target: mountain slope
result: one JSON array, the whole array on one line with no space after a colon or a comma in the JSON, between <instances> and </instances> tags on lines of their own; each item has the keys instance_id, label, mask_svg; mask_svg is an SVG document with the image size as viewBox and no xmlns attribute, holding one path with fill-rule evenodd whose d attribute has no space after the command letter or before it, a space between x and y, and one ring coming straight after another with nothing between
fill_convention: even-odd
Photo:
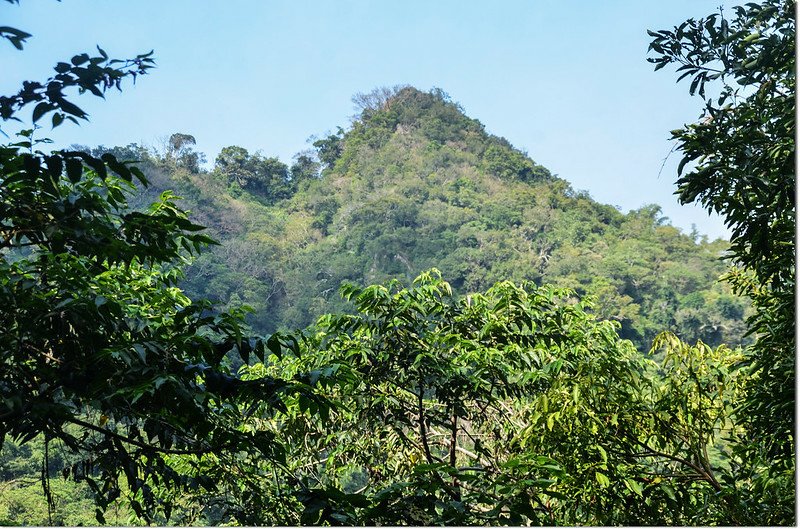
<instances>
[{"instance_id":1,"label":"mountain slope","mask_svg":"<svg viewBox=\"0 0 800 529\"><path fill-rule=\"evenodd\" d=\"M687 341L741 343L745 303L715 281L726 268L719 259L728 244L723 241L698 241L666 223L657 206L646 206L626 214L576 191L501 138L488 134L480 122L470 118L440 90L424 92L409 87L372 93L351 128L315 142L316 153L300 153L291 169L274 160L233 147L209 174L186 166L176 152L147 160L157 188L175 188L199 222L207 225L221 244L189 267L185 287L191 295L215 298L228 305L247 304L256 309L250 320L259 331L304 327L325 312L347 310L337 291L342 281L372 283L398 277L410 280L421 271L435 266L459 293L484 290L500 279L554 283L597 297L597 312L622 324L621 334L645 350L657 332L672 329Z\"/></svg>"}]
</instances>

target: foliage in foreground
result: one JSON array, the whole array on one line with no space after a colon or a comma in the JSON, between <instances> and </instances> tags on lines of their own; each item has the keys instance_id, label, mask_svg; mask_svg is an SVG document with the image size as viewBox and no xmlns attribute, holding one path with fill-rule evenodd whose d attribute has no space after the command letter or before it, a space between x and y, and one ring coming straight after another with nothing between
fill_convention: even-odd
<instances>
[{"instance_id":1,"label":"foliage in foreground","mask_svg":"<svg viewBox=\"0 0 800 529\"><path fill-rule=\"evenodd\" d=\"M253 404L281 407L284 393L311 391L302 384L270 378L243 381L231 375L224 356L235 355L247 362L251 353L264 357L265 343L248 337L240 312L215 313L208 301L191 302L176 286L182 264L212 240L175 205L175 197L166 192L145 211L131 211L127 202L135 178L146 187L147 181L142 172L108 154L98 158L82 151L40 152L31 129L20 132L20 141L0 147L0 435L0 449L7 437L20 445L41 437L44 445L41 473L50 524L55 505L49 457L51 444L70 454L70 463L62 469L64 476L87 483L97 504L96 519L102 523L104 509L123 496L138 517L150 522L157 514L167 521L174 506L168 493L183 490L215 490L218 485L191 462L211 454L234 469L242 468L236 456L242 450L264 459L281 459L282 446L266 433L242 430ZM98 95L129 77L145 74L153 62L148 53L127 61L114 61L100 48L96 57L84 53L54 67L57 74L43 83L26 82L16 95L0 97L0 115L4 121L15 119L21 110L33 106L32 123L50 115L53 126L87 117L84 112L67 98L71 89ZM177 467L168 456L190 456ZM23 41L11 40L20 49Z\"/></svg>"},{"instance_id":2,"label":"foliage in foreground","mask_svg":"<svg viewBox=\"0 0 800 529\"><path fill-rule=\"evenodd\" d=\"M171 467L199 473L219 482L216 490L158 491L180 509L178 521L233 522L248 524L592 524L752 524L775 520L753 510L748 493L754 481L738 478L736 471L745 468L758 475L734 449L746 436L734 413L749 375L740 368L742 352L698 343L691 347L669 334L659 336L653 349L664 360L659 364L637 352L630 342L619 338L616 324L592 316L590 303L578 300L570 290L501 282L483 294L457 297L435 270L421 275L409 289L397 283L343 289L358 309L355 314L325 316L303 335L274 335L266 362L242 367L242 380L291 379L320 388L323 400L299 394L285 396L282 410L266 403L251 408L243 432L280 440L287 452L282 458L263 458L251 450L240 452L235 459L177 454L165 457Z\"/></svg>"},{"instance_id":3,"label":"foliage in foreground","mask_svg":"<svg viewBox=\"0 0 800 529\"><path fill-rule=\"evenodd\" d=\"M166 523L176 509L180 522L202 519L211 523L644 524L790 524L794 519L792 389L794 370L786 337L793 330L793 265L781 248L795 248L786 236L794 208L789 159L793 156L793 58L793 2L770 1L740 9L732 25L714 17L655 35L654 51L682 64L699 92L708 77L707 60L719 60L743 86L758 86L741 97L723 89L731 107L709 105L710 120L677 133L688 161L699 162L681 181L682 198L700 200L725 214L737 231L732 253L744 271L731 274L739 288L750 293L760 310L749 322L758 342L745 354L724 346L688 345L668 333L657 336L654 347L662 363L639 356L611 322L601 320L569 290L503 281L483 293L458 298L436 272L423 273L409 289L397 283L344 289L356 313L324 317L304 335L274 335L266 342L246 339L240 316L234 313L213 314L206 303L192 304L174 285L183 259L208 241L167 194L146 211L129 211L125 191L141 174L110 156L94 156L80 151L38 152L30 131L0 151L2 253L0 257L0 362L0 433L17 441L3 449L4 505L0 518L27 521L14 497L25 497L26 457L14 459L15 450L34 447L40 452L48 523L77 521L68 508L54 519L54 500L73 484L52 481L53 465L64 467L66 476L90 484L101 511L123 496L137 517ZM69 86L98 93L147 66L148 54L115 69L102 50L97 58L82 54L56 67L57 77L0 100L0 114L5 120L32 103L34 122L51 113L54 125L86 116L63 96ZM270 168L269 179L252 179L259 171L230 174L254 190L285 174L270 158L255 160ZM225 366L229 352L247 364L251 351L262 360L236 377ZM197 158L185 149L189 137L175 138L174 157L196 170ZM528 181L543 177L523 162L509 177ZM0 35L19 48L28 34L2 27ZM503 160L490 153L487 166L505 175ZM336 141L321 145L337 164ZM706 45L725 53L703 55ZM371 108L370 117L388 117Z\"/></svg>"},{"instance_id":4,"label":"foliage in foreground","mask_svg":"<svg viewBox=\"0 0 800 529\"><path fill-rule=\"evenodd\" d=\"M796 448L795 432L796 328L795 300L796 152L796 73L795 69L796 5L795 0L768 0L733 8L734 17L727 19L723 13L689 21L669 31L654 32L651 48L658 56L648 59L659 67L677 63L682 78L691 78L690 93L706 98L706 89L711 90L701 120L672 132L682 154L677 194L683 203L696 202L722 215L732 232L729 255L734 265L727 277L737 292L753 300L755 311L747 321L749 333L757 339L747 352L747 362L754 373L740 414L752 433L752 443L742 447L749 459L761 467L753 492L752 504L784 523L794 523Z\"/></svg>"},{"instance_id":5,"label":"foliage in foreground","mask_svg":"<svg viewBox=\"0 0 800 529\"><path fill-rule=\"evenodd\" d=\"M615 323L597 320L570 291L501 281L485 293L458 298L435 271L421 275L409 289L395 283L343 290L357 307L357 314L323 317L301 343L301 354L243 368L248 376L290 377L306 371L316 378L333 406L329 420L301 396L285 413L272 416L260 425L288 442L287 464L309 489L299 504L277 516L272 510L277 493L295 486L282 482L258 495L273 500L263 505L262 518L272 523L395 525L604 524L712 524L751 523L737 497L741 484L731 481L731 469L742 463L729 450L742 433L733 420L733 410L747 375L734 367L743 356L723 346L713 349L700 342L690 347L668 333L659 337L654 347L665 357L661 365L641 356L628 341L619 339Z\"/></svg>"}]
</instances>

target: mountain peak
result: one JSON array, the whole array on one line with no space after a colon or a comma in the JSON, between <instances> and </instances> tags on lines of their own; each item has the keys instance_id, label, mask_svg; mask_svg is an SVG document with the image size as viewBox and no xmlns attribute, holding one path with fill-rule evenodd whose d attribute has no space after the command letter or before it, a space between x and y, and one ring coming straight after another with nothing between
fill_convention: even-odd
<instances>
[{"instance_id":1,"label":"mountain peak","mask_svg":"<svg viewBox=\"0 0 800 529\"><path fill-rule=\"evenodd\" d=\"M575 289L580 296L594 295L597 316L619 322L621 335L645 350L661 328L675 329L686 341L741 343L745 306L715 280L726 267L717 257L725 244L697 241L664 222L655 206L624 214L571 189L568 182L554 176L504 139L491 134L439 88L427 91L405 86L375 90L353 98L361 112L348 129L314 142L323 172L317 173L316 160L306 157L307 169L291 169L290 196L283 199L272 186L240 186L226 164L221 164L210 174L179 171L162 183L188 199L186 204L222 243L187 271L186 289L191 296L220 299L232 305L244 303L256 309L250 320L261 332L310 324L320 313L349 311L347 303L335 294L342 282L379 283L393 279L409 280L435 266L458 293L482 292L499 280L530 281ZM275 165L270 158L241 155L243 169L267 176ZM175 163L164 161L163 171L176 171ZM277 172L286 180L286 167Z\"/></svg>"},{"instance_id":2,"label":"mountain peak","mask_svg":"<svg viewBox=\"0 0 800 529\"><path fill-rule=\"evenodd\" d=\"M439 88L434 88L426 92L407 85L398 85L392 88L382 87L367 93L354 96L353 101L360 113L356 122L366 126L405 131L421 129L430 140L442 143L470 133L484 133L484 126L478 120L467 117L460 105L452 101L449 95Z\"/></svg>"},{"instance_id":3,"label":"mountain peak","mask_svg":"<svg viewBox=\"0 0 800 529\"><path fill-rule=\"evenodd\" d=\"M367 93L356 94L352 100L359 114L354 121L350 130L339 137L328 139L337 141L337 157L346 165L350 164L354 149L361 151L363 160L364 149L372 149L371 158L399 136L406 136L406 144L413 145L412 150L437 151L443 148L451 154L466 154L473 158L471 163L480 167L488 174L492 174L504 180L518 180L528 182L547 180L553 178L547 169L537 164L521 151L515 148L504 138L489 134L481 122L466 115L463 108L439 87L424 91L408 85L397 85L393 87L377 88Z\"/></svg>"}]
</instances>

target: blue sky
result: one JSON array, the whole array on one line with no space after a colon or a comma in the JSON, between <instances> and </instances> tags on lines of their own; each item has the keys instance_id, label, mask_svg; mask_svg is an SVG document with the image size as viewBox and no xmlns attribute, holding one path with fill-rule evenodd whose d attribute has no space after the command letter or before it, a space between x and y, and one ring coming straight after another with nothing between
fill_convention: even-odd
<instances>
[{"instance_id":1,"label":"blue sky","mask_svg":"<svg viewBox=\"0 0 800 529\"><path fill-rule=\"evenodd\" d=\"M111 56L126 57L154 49L158 68L121 93L110 93L104 101L85 95L79 103L91 116L90 123L41 131L60 147L74 143L90 145L158 144L175 131L192 134L211 162L223 146L238 145L290 162L294 153L309 148L308 137L347 126L354 111L350 96L382 85L409 84L422 89L440 87L492 133L503 136L535 160L601 202L616 205L625 211L651 203L659 204L672 223L688 232L692 224L709 237L728 236L722 221L699 208L679 205L673 194L679 153L670 154L669 131L698 118L703 101L692 97L668 67L656 73L646 61L647 29L663 29L716 11L722 0L499 0L490 2L439 0L232 0L224 3L201 0L63 0L22 0L18 6L0 2L1 24L19 28L34 34L23 52L1 47L4 74L0 79L0 94L15 91L23 79L45 80L56 62L101 45Z\"/></svg>"}]
</instances>

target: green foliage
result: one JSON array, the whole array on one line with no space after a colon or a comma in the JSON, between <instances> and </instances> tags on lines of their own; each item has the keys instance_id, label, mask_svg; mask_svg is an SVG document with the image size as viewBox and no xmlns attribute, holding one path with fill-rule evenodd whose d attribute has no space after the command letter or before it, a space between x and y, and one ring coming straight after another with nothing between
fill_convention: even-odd
<instances>
[{"instance_id":1,"label":"green foliage","mask_svg":"<svg viewBox=\"0 0 800 529\"><path fill-rule=\"evenodd\" d=\"M63 468L67 468L81 460L62 445L52 442L46 444L43 436L39 436L23 444L6 441L0 454L0 525L35 525L39 526L56 525L96 525L94 497L88 485L60 477L52 479L49 483L49 492L52 506L48 506L48 498L42 494L42 485L39 478L43 463L47 462L49 472L60 475ZM106 516L108 522L118 525L138 525L132 510L117 501L109 507Z\"/></svg>"},{"instance_id":2,"label":"green foliage","mask_svg":"<svg viewBox=\"0 0 800 529\"><path fill-rule=\"evenodd\" d=\"M393 278L408 280L431 266L441 269L459 294L483 291L499 280L550 282L596 298L598 315L621 322L621 334L644 352L661 330L670 329L689 342L701 339L710 344L745 342L742 316L748 309L746 301L732 297L729 286L715 282L727 267L717 259L727 247L723 241L697 240L666 224L656 205L624 214L572 189L502 139L484 133L481 123L468 118L444 94L405 87L367 96L361 119L349 130L318 141L320 164L328 167L317 177L314 157L305 152L291 170L292 198L274 203L244 187L229 185L218 169L210 174L189 174L169 168L169 164L150 156L147 173L165 177L153 186L178 191L196 221L208 226L221 245L194 262L183 285L190 297L208 297L232 304L233 295L255 310L247 319L260 332L305 327L321 313L349 310L350 305L334 295L342 281L380 282ZM434 141L426 135L430 121L444 122L447 136ZM717 302L725 297L732 305L723 317ZM226 152L243 154L247 152L231 146Z\"/></svg>"},{"instance_id":3,"label":"green foliage","mask_svg":"<svg viewBox=\"0 0 800 529\"><path fill-rule=\"evenodd\" d=\"M599 320L567 290L501 281L483 294L456 297L435 270L421 274L408 289L396 282L365 287L343 286L343 295L355 304L356 314L324 317L299 340L302 353L295 357L271 357L269 362L244 369L252 376L292 377L307 372L334 404L330 421L321 420L315 402L299 397L283 415L270 416L261 426L288 440L287 464L302 481L314 484L283 523L397 525L499 525L728 524L741 522L734 497L739 484L726 484L733 461L725 438L742 434L732 421L733 408L747 375L735 367L742 355L725 347L688 346L672 335L661 335L655 344L664 360L660 366L641 356L628 341L620 340L613 322ZM278 482L268 498L292 487Z\"/></svg>"},{"instance_id":4,"label":"green foliage","mask_svg":"<svg viewBox=\"0 0 800 529\"><path fill-rule=\"evenodd\" d=\"M483 165L485 170L502 178L507 179L515 178L528 182L546 178L550 176L548 171L532 162L528 157L508 146L501 147L496 145L491 145L485 152L483 156Z\"/></svg>"},{"instance_id":5,"label":"green foliage","mask_svg":"<svg viewBox=\"0 0 800 529\"><path fill-rule=\"evenodd\" d=\"M313 151L306 151L297 154L294 159L294 163L290 169L291 179L295 186L299 186L304 182L310 181L318 178L321 170L321 165Z\"/></svg>"},{"instance_id":6,"label":"green foliage","mask_svg":"<svg viewBox=\"0 0 800 529\"><path fill-rule=\"evenodd\" d=\"M684 156L679 167L678 194L682 203L697 202L723 216L732 232L729 254L735 266L727 276L737 292L752 298L756 310L748 319L748 332L757 338L750 350L748 362L758 376L753 379L742 411L753 431L752 459L765 466L761 474L763 501L777 514L773 523L794 523L793 475L795 464L795 215L795 137L796 131L795 6L794 0L767 0L734 8L734 17L726 20L724 13L686 22L671 31L650 32L654 39L650 47L659 56L649 59L657 69L671 63L679 63L680 79L691 78L690 93L706 97L706 86L713 87L716 96L707 100L701 121L672 132Z\"/></svg>"},{"instance_id":7,"label":"green foliage","mask_svg":"<svg viewBox=\"0 0 800 529\"><path fill-rule=\"evenodd\" d=\"M171 135L168 141L167 159L175 162L178 167L182 167L191 172L196 173L200 171L200 163L205 162L205 156L201 153L195 152L192 147L197 143L194 136L182 133L176 133Z\"/></svg>"},{"instance_id":8,"label":"green foliage","mask_svg":"<svg viewBox=\"0 0 800 529\"><path fill-rule=\"evenodd\" d=\"M341 141L345 131L339 126L337 133L315 141L313 142L313 146L317 149L320 160L324 166L329 168L333 166L341 154Z\"/></svg>"},{"instance_id":9,"label":"green foliage","mask_svg":"<svg viewBox=\"0 0 800 529\"><path fill-rule=\"evenodd\" d=\"M230 146L222 149L215 162L215 168L226 178L229 183L234 183L272 202L290 196L292 189L292 183L289 177L288 167L276 158L265 158L259 154L250 155L246 149L236 146Z\"/></svg>"},{"instance_id":10,"label":"green foliage","mask_svg":"<svg viewBox=\"0 0 800 529\"><path fill-rule=\"evenodd\" d=\"M678 195L724 214L734 230L733 245L682 235L651 205L626 214L591 200L472 119L439 88L425 93L405 85L356 96L361 113L350 128L314 142L317 153L300 153L292 166L233 145L222 150L212 172L203 171L193 136L176 132L161 155L136 146L42 153L30 129L0 153L0 523L88 525L87 506L97 504L95 521L119 523L454 525L706 525L777 524L793 522L794 472L791 412L794 370L786 336L794 332L793 271L787 251L793 211L793 3L771 0L741 8L731 24L718 15L653 34L658 67L677 61L698 94L722 80L721 99L707 102L708 120L674 133L685 155ZM0 116L8 120L30 103L34 123L51 112L53 125L87 116L64 96L70 87L98 94L150 68L150 54L115 62L79 54L44 83L27 83L16 96L0 97ZM308 330L253 338L243 319L251 306L250 323L262 329L298 327L333 309ZM726 265L717 259L727 251L738 267L729 274L736 291L749 293L757 312L717 279ZM742 344L746 318L757 343L746 353L718 343ZM29 34L0 27L0 35L19 49ZM205 300L206 296L222 300L224 313ZM221 243L199 232L208 224ZM730 78L743 87L741 93L723 83Z\"/></svg>"},{"instance_id":11,"label":"green foliage","mask_svg":"<svg viewBox=\"0 0 800 529\"><path fill-rule=\"evenodd\" d=\"M66 98L65 91L75 88L81 93L89 92L98 97L104 97L104 92L110 88L121 89L122 80L129 77L135 80L137 76L144 75L153 66L152 51L126 60L110 59L106 52L98 47L99 56L91 56L87 53L72 56L69 63L60 61L54 68L56 75L43 82L27 81L16 94L10 96L0 95L0 117L4 122L10 120L21 121L14 115L24 107L34 104L31 121L34 125L44 116L50 114L52 126L57 127L67 120L78 123L78 119L88 120L87 114L76 105ZM24 42L30 35L15 28L3 27L0 31L0 35L10 41L17 49L21 50Z\"/></svg>"},{"instance_id":12,"label":"green foliage","mask_svg":"<svg viewBox=\"0 0 800 529\"><path fill-rule=\"evenodd\" d=\"M97 525L94 514L95 506L91 492L88 488L77 483L59 479L51 483L52 510L48 508L48 504L42 495L41 486L37 479L32 479L23 485L12 481L5 481L0 490L0 524L7 526L47 526L51 525L74 526ZM119 516L112 507L109 521L118 525L130 525L128 513Z\"/></svg>"},{"instance_id":13,"label":"green foliage","mask_svg":"<svg viewBox=\"0 0 800 529\"><path fill-rule=\"evenodd\" d=\"M87 483L97 505L96 520L102 524L104 511L122 496L138 518L168 520L175 504L170 495L182 490L215 490L220 479L234 479L230 473L213 481L198 462L212 455L244 473L244 464L235 454L244 451L265 460L279 460L284 450L273 437L242 429L252 402L282 408L283 393L298 391L311 395L310 387L268 377L244 381L230 373L225 355L235 355L248 362L251 354L264 359L266 343L247 334L240 311L216 313L208 301L191 302L176 286L182 265L212 241L176 204L177 197L166 191L147 209L131 210L127 204L136 179L145 189L149 183L140 170L107 152L98 157L82 151L40 152L31 129L22 132L20 141L0 147L0 427L0 449L7 438L20 445L44 438L41 478L50 524L57 503L52 473L59 469L65 477ZM55 126L62 115L86 116L63 97L63 89L74 86L98 95L127 76L144 73L152 61L148 54L129 61L110 61L103 51L95 60L83 54L56 66L57 76L43 84L28 82L16 96L0 98L0 114L6 121L26 105L35 103L34 120L52 111ZM50 467L50 447L59 445L73 460L60 469ZM20 512L14 523L39 523ZM185 457L177 465L170 455ZM9 495L26 493L15 488ZM54 519L70 523L70 517Z\"/></svg>"}]
</instances>

